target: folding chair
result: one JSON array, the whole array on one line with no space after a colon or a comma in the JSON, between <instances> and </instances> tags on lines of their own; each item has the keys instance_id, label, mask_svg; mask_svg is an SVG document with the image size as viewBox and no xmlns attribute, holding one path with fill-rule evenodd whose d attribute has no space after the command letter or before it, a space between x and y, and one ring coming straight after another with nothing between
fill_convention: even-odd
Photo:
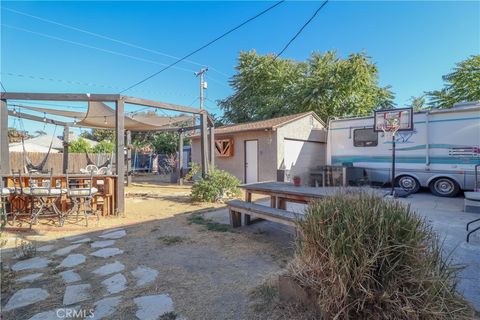
<instances>
[{"instance_id":1,"label":"folding chair","mask_svg":"<svg viewBox=\"0 0 480 320\"><path fill-rule=\"evenodd\" d=\"M69 215L76 212L76 219L78 222L78 217L83 210L87 228L88 226L88 216L94 214L96 215L97 221L97 226L99 221L99 215L97 210L93 210L92 201L95 195L99 190L93 186L93 171L89 171L91 172L85 177L78 178L71 178L67 172L67 194L68 198L72 201L73 205L69 211Z\"/></svg>"},{"instance_id":2,"label":"folding chair","mask_svg":"<svg viewBox=\"0 0 480 320\"><path fill-rule=\"evenodd\" d=\"M60 226L63 226L64 222L63 214L56 204L56 201L61 199L64 192L60 187L54 186L52 177L53 173L53 169L50 169L49 178L45 180L45 176L35 175L29 172L29 188L23 188L23 193L30 196L31 204L31 216L30 229L34 223L36 224L39 216L42 215L52 214L58 216Z\"/></svg>"}]
</instances>

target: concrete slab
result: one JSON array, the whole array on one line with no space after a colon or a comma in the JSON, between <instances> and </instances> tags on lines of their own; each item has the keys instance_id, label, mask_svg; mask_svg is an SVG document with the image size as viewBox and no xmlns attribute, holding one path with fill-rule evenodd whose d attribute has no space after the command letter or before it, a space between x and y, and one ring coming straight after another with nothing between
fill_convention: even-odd
<instances>
[{"instance_id":1,"label":"concrete slab","mask_svg":"<svg viewBox=\"0 0 480 320\"><path fill-rule=\"evenodd\" d=\"M59 256L70 254L69 253L72 251L81 246L81 244L75 244L59 249L52 254Z\"/></svg>"},{"instance_id":2,"label":"concrete slab","mask_svg":"<svg viewBox=\"0 0 480 320\"><path fill-rule=\"evenodd\" d=\"M85 238L83 238L72 242L72 244L76 244L83 243L91 241L91 238L87 237Z\"/></svg>"},{"instance_id":3,"label":"concrete slab","mask_svg":"<svg viewBox=\"0 0 480 320\"><path fill-rule=\"evenodd\" d=\"M49 245L45 245L37 248L37 252L48 252L54 249L55 246L52 244L47 244Z\"/></svg>"},{"instance_id":4,"label":"concrete slab","mask_svg":"<svg viewBox=\"0 0 480 320\"><path fill-rule=\"evenodd\" d=\"M60 273L65 283L71 283L76 282L81 280L81 279L80 275L72 270L68 270Z\"/></svg>"},{"instance_id":5,"label":"concrete slab","mask_svg":"<svg viewBox=\"0 0 480 320\"><path fill-rule=\"evenodd\" d=\"M100 241L96 241L92 243L91 242L91 247L94 248L102 248L110 246L114 244L115 242L115 240L102 240Z\"/></svg>"},{"instance_id":6,"label":"concrete slab","mask_svg":"<svg viewBox=\"0 0 480 320\"><path fill-rule=\"evenodd\" d=\"M71 285L66 287L65 293L63 299L63 305L70 305L83 301L87 300L91 298L90 292L91 286L90 284L79 284L77 285Z\"/></svg>"},{"instance_id":7,"label":"concrete slab","mask_svg":"<svg viewBox=\"0 0 480 320\"><path fill-rule=\"evenodd\" d=\"M94 316L90 319L95 320L99 320L112 315L115 311L117 306L121 302L122 298L121 296L117 296L115 297L111 297L105 298L94 303Z\"/></svg>"},{"instance_id":8,"label":"concrete slab","mask_svg":"<svg viewBox=\"0 0 480 320\"><path fill-rule=\"evenodd\" d=\"M33 304L37 302L45 300L49 295L47 291L43 289L37 288L29 288L25 289L22 289L18 291L10 298L5 307L3 311L8 311Z\"/></svg>"},{"instance_id":9,"label":"concrete slab","mask_svg":"<svg viewBox=\"0 0 480 320\"><path fill-rule=\"evenodd\" d=\"M53 310L48 311L39 313L30 318L29 320L64 320L68 318L73 318L71 317L67 317L67 313L69 312L73 312L75 310L79 310L81 306L71 306L73 307L64 308L60 308Z\"/></svg>"},{"instance_id":10,"label":"concrete slab","mask_svg":"<svg viewBox=\"0 0 480 320\"><path fill-rule=\"evenodd\" d=\"M27 275L22 277L15 280L17 282L31 282L39 278L44 274L42 273L35 273L33 274Z\"/></svg>"},{"instance_id":11,"label":"concrete slab","mask_svg":"<svg viewBox=\"0 0 480 320\"><path fill-rule=\"evenodd\" d=\"M104 248L89 254L96 257L99 257L106 258L110 257L124 253L123 252L123 250L116 248Z\"/></svg>"},{"instance_id":12,"label":"concrete slab","mask_svg":"<svg viewBox=\"0 0 480 320\"><path fill-rule=\"evenodd\" d=\"M86 261L86 257L82 254L70 254L64 259L58 267L70 268L76 266L85 262Z\"/></svg>"},{"instance_id":13,"label":"concrete slab","mask_svg":"<svg viewBox=\"0 0 480 320\"><path fill-rule=\"evenodd\" d=\"M46 267L52 261L44 257L34 257L29 259L17 262L12 266L12 270L15 271L21 271L31 269L40 269Z\"/></svg>"},{"instance_id":14,"label":"concrete slab","mask_svg":"<svg viewBox=\"0 0 480 320\"><path fill-rule=\"evenodd\" d=\"M101 233L102 235L114 232L121 230L124 230L124 228L118 227L120 228L116 228L105 230Z\"/></svg>"},{"instance_id":15,"label":"concrete slab","mask_svg":"<svg viewBox=\"0 0 480 320\"><path fill-rule=\"evenodd\" d=\"M158 275L158 271L154 269L144 266L138 266L136 269L131 272L132 274L136 279L136 287L145 285L154 281Z\"/></svg>"},{"instance_id":16,"label":"concrete slab","mask_svg":"<svg viewBox=\"0 0 480 320\"><path fill-rule=\"evenodd\" d=\"M118 239L123 237L126 235L126 231L122 229L121 229L111 232L100 235L99 237L106 239Z\"/></svg>"},{"instance_id":17,"label":"concrete slab","mask_svg":"<svg viewBox=\"0 0 480 320\"><path fill-rule=\"evenodd\" d=\"M101 276L103 276L122 271L125 269L125 266L121 263L117 261L113 262L115 263L111 263L103 266L93 271L94 274Z\"/></svg>"},{"instance_id":18,"label":"concrete slab","mask_svg":"<svg viewBox=\"0 0 480 320\"><path fill-rule=\"evenodd\" d=\"M120 273L118 273L101 282L106 288L108 292L108 294L113 294L118 293L125 290L126 288L127 279Z\"/></svg>"},{"instance_id":19,"label":"concrete slab","mask_svg":"<svg viewBox=\"0 0 480 320\"><path fill-rule=\"evenodd\" d=\"M174 311L174 307L173 300L166 294L162 294L158 295L154 295L139 297L134 299L134 303L137 305L138 309L136 315L139 319L144 320L156 320L164 314Z\"/></svg>"}]
</instances>

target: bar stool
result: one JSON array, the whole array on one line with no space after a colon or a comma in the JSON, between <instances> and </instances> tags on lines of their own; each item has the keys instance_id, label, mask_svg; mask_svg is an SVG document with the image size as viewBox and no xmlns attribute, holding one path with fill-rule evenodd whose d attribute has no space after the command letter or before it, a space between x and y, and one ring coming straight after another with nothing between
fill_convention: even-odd
<instances>
[{"instance_id":1,"label":"bar stool","mask_svg":"<svg viewBox=\"0 0 480 320\"><path fill-rule=\"evenodd\" d=\"M13 187L9 189L11 190L12 195L10 203L12 209L10 214L13 215L12 225L15 225L17 216L25 212L28 207L28 201L25 197L24 190L23 176L22 178L21 170L15 171L13 169L12 174Z\"/></svg>"},{"instance_id":2,"label":"bar stool","mask_svg":"<svg viewBox=\"0 0 480 320\"><path fill-rule=\"evenodd\" d=\"M4 183L3 178L0 178L0 204L1 224L2 228L7 223L8 219L8 213L6 207L9 198L11 194L11 189L9 188L4 187Z\"/></svg>"},{"instance_id":3,"label":"bar stool","mask_svg":"<svg viewBox=\"0 0 480 320\"><path fill-rule=\"evenodd\" d=\"M62 212L57 208L56 201L61 199L63 193L65 192L60 187L54 186L52 177L53 173L53 169L51 169L48 180L43 176L36 176L31 172L29 172L29 188L23 188L23 193L30 196L31 204L31 216L30 229L32 225L37 223L38 217L45 214L45 211L48 210L50 214L56 215L59 220L59 225L63 227L64 221L64 217Z\"/></svg>"},{"instance_id":4,"label":"bar stool","mask_svg":"<svg viewBox=\"0 0 480 320\"><path fill-rule=\"evenodd\" d=\"M93 209L92 204L92 200L99 190L93 186L93 171L91 171L87 177L75 178L71 178L67 172L67 194L68 198L72 201L73 205L71 209L69 210L69 214L76 212L76 219L78 222L78 217L82 210L84 215L87 228L88 226L88 216L93 214L96 215L98 226L99 218L98 211Z\"/></svg>"}]
</instances>

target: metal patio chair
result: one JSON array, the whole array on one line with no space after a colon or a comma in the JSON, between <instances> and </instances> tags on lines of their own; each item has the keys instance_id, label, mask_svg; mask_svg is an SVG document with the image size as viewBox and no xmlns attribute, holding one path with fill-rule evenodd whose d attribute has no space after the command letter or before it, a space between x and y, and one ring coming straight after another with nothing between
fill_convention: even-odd
<instances>
[{"instance_id":1,"label":"metal patio chair","mask_svg":"<svg viewBox=\"0 0 480 320\"><path fill-rule=\"evenodd\" d=\"M69 210L69 214L72 214L76 212L76 219L78 222L78 218L81 212L83 212L85 219L86 225L88 228L88 219L89 215L96 215L97 221L97 226L99 221L99 215L97 210L93 210L92 202L95 195L97 194L98 190L97 188L93 187L93 170L86 177L76 178L71 178L67 172L67 194L68 198L72 201L73 205L71 209Z\"/></svg>"},{"instance_id":2,"label":"metal patio chair","mask_svg":"<svg viewBox=\"0 0 480 320\"><path fill-rule=\"evenodd\" d=\"M4 186L4 183L3 178L0 178L0 205L1 225L2 227L7 223L8 219L8 214L6 206L7 206L8 199L11 195L12 194L11 189Z\"/></svg>"},{"instance_id":3,"label":"metal patio chair","mask_svg":"<svg viewBox=\"0 0 480 320\"><path fill-rule=\"evenodd\" d=\"M53 169L51 169L47 178L43 175L36 175L29 171L29 188L23 188L23 193L29 196L31 201L31 214L30 229L32 225L37 223L38 217L42 215L56 215L59 220L59 225L63 227L64 219L63 214L56 204L56 201L60 200L65 191L59 186L54 186L52 177L53 173Z\"/></svg>"}]
</instances>

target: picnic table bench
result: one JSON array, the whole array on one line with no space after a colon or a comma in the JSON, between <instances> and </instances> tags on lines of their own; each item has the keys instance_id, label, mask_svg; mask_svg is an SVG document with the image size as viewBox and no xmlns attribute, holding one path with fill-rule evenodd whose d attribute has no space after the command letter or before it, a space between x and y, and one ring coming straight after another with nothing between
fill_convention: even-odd
<instances>
[{"instance_id":1,"label":"picnic table bench","mask_svg":"<svg viewBox=\"0 0 480 320\"><path fill-rule=\"evenodd\" d=\"M247 202L239 200L235 200L228 202L228 206L230 214L230 223L232 227L241 227L241 214L243 214L271 221L287 225L295 226L296 214L292 212L284 210L257 204L251 202Z\"/></svg>"}]
</instances>

